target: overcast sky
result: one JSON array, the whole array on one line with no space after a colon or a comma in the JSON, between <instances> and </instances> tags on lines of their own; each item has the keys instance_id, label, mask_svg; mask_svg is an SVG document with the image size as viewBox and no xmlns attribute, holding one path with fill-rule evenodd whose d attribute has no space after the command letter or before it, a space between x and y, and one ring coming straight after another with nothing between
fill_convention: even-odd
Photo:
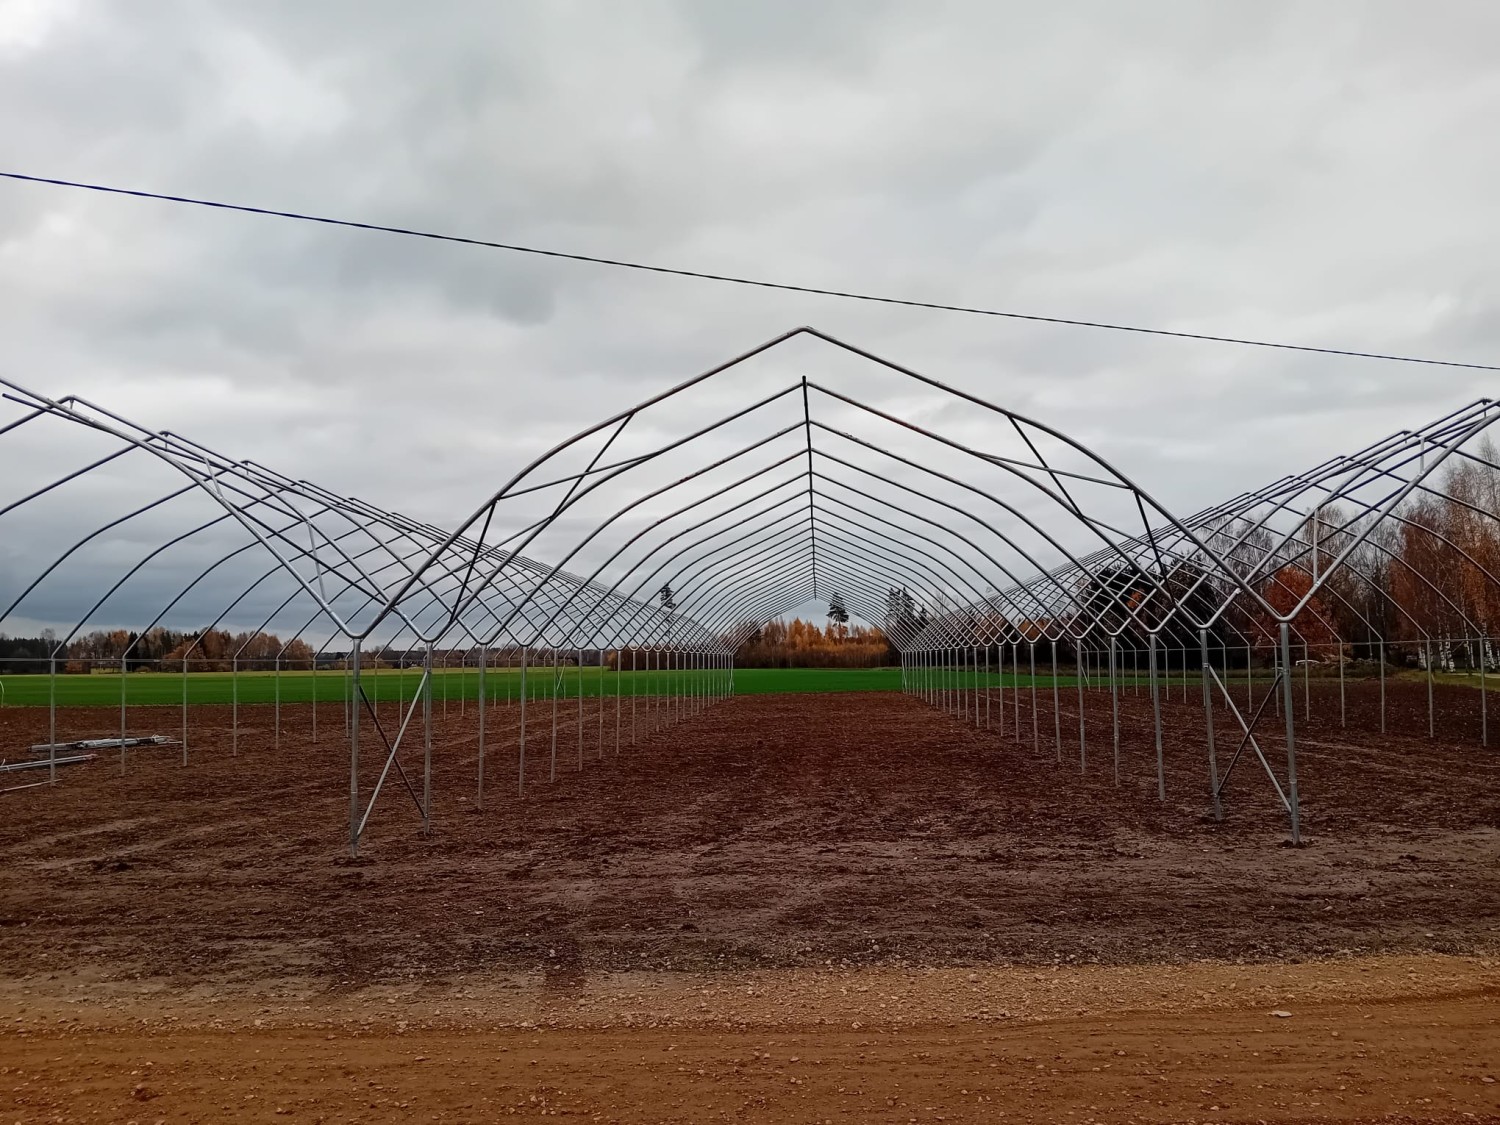
<instances>
[{"instance_id":1,"label":"overcast sky","mask_svg":"<svg viewBox=\"0 0 1500 1125\"><path fill-rule=\"evenodd\" d=\"M1493 4L911 3L410 3L0 0L0 125L6 170L249 203L691 268L1026 312L1490 363L1500 361L1500 222L1494 205L1500 112L1500 7ZM440 523L455 524L528 457L570 433L786 328L807 322L1072 433L1183 513L1495 390L1494 374L1200 344L778 293L0 181L0 374L48 394L84 393L138 420Z\"/></svg>"}]
</instances>

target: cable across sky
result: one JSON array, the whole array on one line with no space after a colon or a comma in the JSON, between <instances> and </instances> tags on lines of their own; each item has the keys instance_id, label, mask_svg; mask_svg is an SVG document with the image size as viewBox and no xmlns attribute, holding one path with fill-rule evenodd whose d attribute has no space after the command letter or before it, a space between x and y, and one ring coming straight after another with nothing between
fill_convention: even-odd
<instances>
[{"instance_id":1,"label":"cable across sky","mask_svg":"<svg viewBox=\"0 0 1500 1125\"><path fill-rule=\"evenodd\" d=\"M1468 362L1192 332L911 299L681 268L348 219L7 171L0 171L2 179L311 223L354 230L373 232L714 282L889 305L1057 325L1296 352L1484 371L1500 371L1500 365Z\"/></svg>"}]
</instances>

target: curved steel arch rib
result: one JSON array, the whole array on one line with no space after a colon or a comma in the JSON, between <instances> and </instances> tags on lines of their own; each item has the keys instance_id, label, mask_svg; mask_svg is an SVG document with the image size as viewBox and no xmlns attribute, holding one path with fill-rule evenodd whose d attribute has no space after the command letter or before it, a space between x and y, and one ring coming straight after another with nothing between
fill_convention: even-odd
<instances>
[{"instance_id":1,"label":"curved steel arch rib","mask_svg":"<svg viewBox=\"0 0 1500 1125\"><path fill-rule=\"evenodd\" d=\"M1293 634L1306 646L1343 643L1357 630L1388 643L1489 635L1500 616L1500 457L1477 445L1500 418L1500 404L1487 398L1182 517L1097 452L1053 427L805 326L782 334L585 429L525 465L451 530L218 452L171 431L150 429L76 395L53 399L0 379L0 392L18 414L0 422L0 440L27 443L36 435L89 435L84 454L0 497L0 534L104 479L129 481L135 493L32 557L12 589L0 590L0 629L83 582L52 653L54 661L83 628L126 623L142 635L206 602L211 625L248 624L238 650L289 615L296 625L280 650L303 638L370 651L381 644L462 650L640 650L678 660L727 661L760 623L836 593L915 667L934 654L1069 643L1081 652L1202 636L1279 649L1284 673ZM763 365L772 368L767 389L745 379ZM871 380L891 383L872 397Z\"/></svg>"}]
</instances>

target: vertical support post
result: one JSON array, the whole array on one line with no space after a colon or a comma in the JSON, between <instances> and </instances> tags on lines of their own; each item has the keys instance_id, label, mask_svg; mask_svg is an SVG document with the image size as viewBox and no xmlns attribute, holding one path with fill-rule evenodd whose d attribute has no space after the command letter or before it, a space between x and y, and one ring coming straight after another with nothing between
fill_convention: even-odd
<instances>
[{"instance_id":1,"label":"vertical support post","mask_svg":"<svg viewBox=\"0 0 1500 1125\"><path fill-rule=\"evenodd\" d=\"M431 686L434 643L429 641L426 649L423 688L424 765L423 774L422 829L424 837L430 835L431 815L432 725L432 697Z\"/></svg>"},{"instance_id":2,"label":"vertical support post","mask_svg":"<svg viewBox=\"0 0 1500 1125\"><path fill-rule=\"evenodd\" d=\"M985 701L985 728L988 730L993 728L992 718L994 678L992 673L990 660L991 652L990 642L987 640L984 647L984 679Z\"/></svg>"},{"instance_id":3,"label":"vertical support post","mask_svg":"<svg viewBox=\"0 0 1500 1125\"><path fill-rule=\"evenodd\" d=\"M615 662L616 670L615 687L616 709L615 751L618 757L621 744L622 709L621 689L622 683L621 679L622 673L623 653L618 646L615 651Z\"/></svg>"},{"instance_id":4,"label":"vertical support post","mask_svg":"<svg viewBox=\"0 0 1500 1125\"><path fill-rule=\"evenodd\" d=\"M1012 643L1012 648L1014 677L1016 682L1013 686L1013 706L1014 736L1018 746L1021 742L1022 736L1020 709L1021 686L1019 682L1019 640Z\"/></svg>"},{"instance_id":5,"label":"vertical support post","mask_svg":"<svg viewBox=\"0 0 1500 1125\"><path fill-rule=\"evenodd\" d=\"M1489 645L1488 638L1480 637L1477 643L1477 656L1479 671L1481 706L1481 744L1484 749L1488 747L1487 702L1486 685L1486 665Z\"/></svg>"},{"instance_id":6,"label":"vertical support post","mask_svg":"<svg viewBox=\"0 0 1500 1125\"><path fill-rule=\"evenodd\" d=\"M1004 692L1004 643L1002 639L996 646L996 681L999 694L999 709L1000 717L999 732L1002 739L1005 731L1005 710L1006 706Z\"/></svg>"},{"instance_id":7,"label":"vertical support post","mask_svg":"<svg viewBox=\"0 0 1500 1125\"><path fill-rule=\"evenodd\" d=\"M639 683L636 675L637 667L637 656L638 650L633 645L632 652L632 706L631 710L632 718L632 731L631 744L635 746L637 739L637 700Z\"/></svg>"},{"instance_id":8,"label":"vertical support post","mask_svg":"<svg viewBox=\"0 0 1500 1125\"><path fill-rule=\"evenodd\" d=\"M1035 641L1031 639L1028 643L1029 655L1030 700L1031 722L1033 733L1033 753L1039 753L1039 723L1037 701L1036 668L1035 663Z\"/></svg>"},{"instance_id":9,"label":"vertical support post","mask_svg":"<svg viewBox=\"0 0 1500 1125\"><path fill-rule=\"evenodd\" d=\"M127 656L122 653L120 672L121 677L120 684L120 765L122 777L125 772L126 760L126 749L125 744L127 736L126 707L126 699L128 675L127 670Z\"/></svg>"},{"instance_id":10,"label":"vertical support post","mask_svg":"<svg viewBox=\"0 0 1500 1125\"><path fill-rule=\"evenodd\" d=\"M1223 819L1216 760L1214 720L1214 704L1210 684L1211 672L1208 645L1207 629L1200 629L1200 644L1202 660L1202 691L1205 715L1207 756L1210 775L1210 790L1215 821L1219 821Z\"/></svg>"},{"instance_id":11,"label":"vertical support post","mask_svg":"<svg viewBox=\"0 0 1500 1125\"><path fill-rule=\"evenodd\" d=\"M1057 656L1057 641L1055 637L1051 642L1052 670L1052 689L1054 708L1055 748L1057 764L1062 765L1060 703Z\"/></svg>"},{"instance_id":12,"label":"vertical support post","mask_svg":"<svg viewBox=\"0 0 1500 1125\"><path fill-rule=\"evenodd\" d=\"M980 698L979 653L978 645L970 645L968 651L968 667L973 705L974 727L979 730L982 725Z\"/></svg>"},{"instance_id":13,"label":"vertical support post","mask_svg":"<svg viewBox=\"0 0 1500 1125\"><path fill-rule=\"evenodd\" d=\"M518 796L524 796L527 704L528 693L527 686L527 671L529 643L522 647L520 662L519 697L520 720L518 766Z\"/></svg>"},{"instance_id":14,"label":"vertical support post","mask_svg":"<svg viewBox=\"0 0 1500 1125\"><path fill-rule=\"evenodd\" d=\"M551 747L549 781L555 782L557 773L558 698L560 674L559 655L557 645L551 645L553 660L551 682L552 723L551 734Z\"/></svg>"},{"instance_id":15,"label":"vertical support post","mask_svg":"<svg viewBox=\"0 0 1500 1125\"><path fill-rule=\"evenodd\" d=\"M1428 637L1427 642L1427 734L1428 738L1433 738L1434 734L1433 707L1433 637Z\"/></svg>"},{"instance_id":16,"label":"vertical support post","mask_svg":"<svg viewBox=\"0 0 1500 1125\"><path fill-rule=\"evenodd\" d=\"M488 658L487 645L482 643L479 648L478 694L478 726L476 811L483 811L486 723L487 704L486 677Z\"/></svg>"},{"instance_id":17,"label":"vertical support post","mask_svg":"<svg viewBox=\"0 0 1500 1125\"><path fill-rule=\"evenodd\" d=\"M1347 728L1346 714L1345 662L1342 640L1340 641L1337 654L1339 669L1340 707L1340 728Z\"/></svg>"},{"instance_id":18,"label":"vertical support post","mask_svg":"<svg viewBox=\"0 0 1500 1125\"><path fill-rule=\"evenodd\" d=\"M956 710L963 722L967 723L968 713L968 697L965 686L967 662L964 658L964 648L960 646L954 649L954 677Z\"/></svg>"},{"instance_id":19,"label":"vertical support post","mask_svg":"<svg viewBox=\"0 0 1500 1125\"><path fill-rule=\"evenodd\" d=\"M237 755L238 733L238 658L234 657L232 661L232 741L231 745L232 757ZM351 712L356 709L351 700ZM357 666L352 670L357 673ZM354 651L358 652L357 645ZM357 688L357 676L355 685ZM357 694L352 698L357 698ZM353 720L351 716L351 725Z\"/></svg>"},{"instance_id":20,"label":"vertical support post","mask_svg":"<svg viewBox=\"0 0 1500 1125\"><path fill-rule=\"evenodd\" d=\"M1287 753L1288 785L1287 793L1290 813L1292 845L1300 847L1300 807L1296 771L1295 722L1292 706L1292 689L1289 671L1290 652L1289 627L1287 622L1280 622L1280 643L1283 665L1283 694Z\"/></svg>"},{"instance_id":21,"label":"vertical support post","mask_svg":"<svg viewBox=\"0 0 1500 1125\"><path fill-rule=\"evenodd\" d=\"M279 751L280 744L281 690L280 665L280 657L279 652L273 665L274 695L273 726L273 749Z\"/></svg>"},{"instance_id":22,"label":"vertical support post","mask_svg":"<svg viewBox=\"0 0 1500 1125\"><path fill-rule=\"evenodd\" d=\"M1253 647L1247 643L1246 648L1247 657L1246 668L1246 715L1254 714L1253 701Z\"/></svg>"},{"instance_id":23,"label":"vertical support post","mask_svg":"<svg viewBox=\"0 0 1500 1125\"><path fill-rule=\"evenodd\" d=\"M55 649L49 660L49 781L55 783L57 779L57 742L56 719L57 710L56 699L56 659Z\"/></svg>"},{"instance_id":24,"label":"vertical support post","mask_svg":"<svg viewBox=\"0 0 1500 1125\"><path fill-rule=\"evenodd\" d=\"M1117 656L1118 640L1116 636L1110 635L1109 672L1112 713L1113 755L1114 783L1118 786L1120 782L1120 735L1119 712L1119 693L1117 675Z\"/></svg>"},{"instance_id":25,"label":"vertical support post","mask_svg":"<svg viewBox=\"0 0 1500 1125\"><path fill-rule=\"evenodd\" d=\"M359 785L360 719L358 707L353 707L350 712L349 725L350 767L350 857L357 857L359 842ZM359 678L360 666L360 641L355 639L351 648L348 664L350 674L351 698L357 699L360 688Z\"/></svg>"},{"instance_id":26,"label":"vertical support post","mask_svg":"<svg viewBox=\"0 0 1500 1125\"><path fill-rule=\"evenodd\" d=\"M1157 764L1158 795L1160 800L1165 800L1166 795L1164 769L1164 757L1159 688L1157 670L1157 635L1154 631L1149 634L1149 659L1150 693L1153 711L1154 733Z\"/></svg>"},{"instance_id":27,"label":"vertical support post","mask_svg":"<svg viewBox=\"0 0 1500 1125\"><path fill-rule=\"evenodd\" d=\"M1082 645L1081 641L1075 640L1075 658L1077 677L1076 685L1078 709L1078 722L1080 761L1080 774L1086 773L1085 707L1084 690L1084 662Z\"/></svg>"},{"instance_id":28,"label":"vertical support post","mask_svg":"<svg viewBox=\"0 0 1500 1125\"><path fill-rule=\"evenodd\" d=\"M188 762L188 682L187 659L184 655L182 674L181 691L182 700L181 731L182 755L182 765L186 766Z\"/></svg>"},{"instance_id":29,"label":"vertical support post","mask_svg":"<svg viewBox=\"0 0 1500 1125\"><path fill-rule=\"evenodd\" d=\"M582 649L579 645L576 650L577 674L577 722L578 728L577 735L578 771L582 772L584 765L583 732L584 719L583 702L583 678Z\"/></svg>"},{"instance_id":30,"label":"vertical support post","mask_svg":"<svg viewBox=\"0 0 1500 1125\"><path fill-rule=\"evenodd\" d=\"M1386 731L1386 701L1385 678L1385 643L1382 636L1379 643L1378 669L1379 673L1380 701L1380 730L1383 735Z\"/></svg>"},{"instance_id":31,"label":"vertical support post","mask_svg":"<svg viewBox=\"0 0 1500 1125\"><path fill-rule=\"evenodd\" d=\"M980 717L980 646L972 644L969 648L969 668L974 684L974 729L978 730L983 722Z\"/></svg>"},{"instance_id":32,"label":"vertical support post","mask_svg":"<svg viewBox=\"0 0 1500 1125\"><path fill-rule=\"evenodd\" d=\"M957 710L962 720L966 725L968 718L968 707L969 701L967 687L967 675L968 663L963 646L954 649L954 676Z\"/></svg>"}]
</instances>

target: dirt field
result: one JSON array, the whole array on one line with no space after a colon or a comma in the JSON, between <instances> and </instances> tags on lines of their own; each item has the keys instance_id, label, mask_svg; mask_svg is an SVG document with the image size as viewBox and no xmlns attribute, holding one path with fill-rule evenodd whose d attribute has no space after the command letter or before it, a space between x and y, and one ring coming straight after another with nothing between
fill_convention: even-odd
<instances>
[{"instance_id":1,"label":"dirt field","mask_svg":"<svg viewBox=\"0 0 1500 1125\"><path fill-rule=\"evenodd\" d=\"M394 775L376 809L359 863L347 859L348 767L336 706L324 706L322 743L306 743L306 715L285 708L279 752L258 726L269 710L243 711L239 757L228 758L224 711L195 715L188 768L171 747L133 752L122 777L116 756L68 769L60 786L5 794L0 836L0 955L9 965L93 964L113 974L251 979L296 970L338 984L547 963L589 969L710 967L908 960L926 964L1296 957L1384 951L1486 952L1500 947L1500 753L1423 739L1308 733L1299 758L1308 847L1291 850L1266 776L1248 754L1235 769L1224 824L1209 821L1199 711L1169 704L1168 801L1157 801L1146 697L1126 697L1121 787L1113 785L1106 697L1090 699L1093 762L1079 775L1075 712L1064 711L1062 768L1057 767L1051 713L1039 714L1040 750L1022 710L1023 739L966 725L899 694L740 697L646 738L614 755L610 701L601 761L597 713L585 715L585 769L577 773L577 726L561 729L558 781L548 782L551 710L532 707L527 796L516 798L514 717L491 712L488 802L475 812L475 715L451 709L435 740L433 835L423 839L413 802ZM46 722L42 711L5 711L3 738L24 743ZM132 714L132 730L174 732L177 714ZM117 730L118 715L105 711L89 724L70 714L70 732ZM382 765L366 738L365 793ZM403 755L419 793L421 753Z\"/></svg>"},{"instance_id":2,"label":"dirt field","mask_svg":"<svg viewBox=\"0 0 1500 1125\"><path fill-rule=\"evenodd\" d=\"M1167 702L1167 801L1158 802L1147 696L1123 697L1122 785L1114 785L1107 695L1087 697L1088 765L1079 772L1076 695L1062 691L1060 768L1049 692L1040 692L1036 747L1024 693L1019 744L1009 694L1003 733L995 700L986 731L896 694L738 697L630 746L628 700L620 754L614 754L614 701L584 701L584 769L579 773L576 703L562 705L557 781L549 781L551 708L530 709L527 796L516 798L516 709L491 710L486 808L476 812L474 709L436 717L433 835L423 838L411 799L394 776L373 816L360 861L347 859L348 765L338 706L324 705L313 746L307 708L283 708L280 749L272 748L270 708L241 708L240 754L230 758L227 708L193 712L188 768L176 748L152 748L67 770L62 784L0 795L0 1019L0 1061L20 1119L223 1120L377 1118L411 1111L463 1121L548 1108L610 1120L997 1120L1117 1120L1453 1119L1500 1112L1494 1094L1500 930L1500 754L1466 742L1366 731L1370 696L1350 690L1350 730L1316 698L1298 753L1308 846L1295 850L1260 764L1241 758L1222 825L1209 819L1198 700ZM45 711L0 711L0 741L15 747L45 736ZM118 733L118 712L67 713L66 736ZM1390 686L1392 714L1425 721L1425 686ZM176 710L132 710L131 733L178 732ZM367 795L381 766L368 737L361 785ZM401 759L420 793L420 741Z\"/></svg>"}]
</instances>

